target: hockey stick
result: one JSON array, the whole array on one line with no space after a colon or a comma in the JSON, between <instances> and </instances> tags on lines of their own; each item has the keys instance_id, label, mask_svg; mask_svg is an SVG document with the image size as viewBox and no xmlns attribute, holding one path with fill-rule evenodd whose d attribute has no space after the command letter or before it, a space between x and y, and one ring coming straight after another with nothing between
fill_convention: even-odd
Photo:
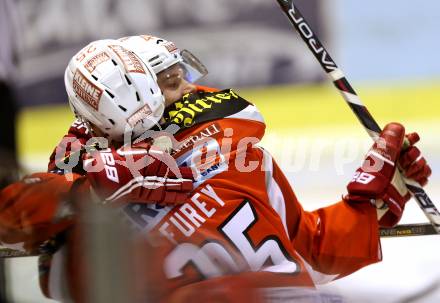
<instances>
[{"instance_id":1,"label":"hockey stick","mask_svg":"<svg viewBox=\"0 0 440 303\"><path fill-rule=\"evenodd\" d=\"M389 238L411 236L418 236L437 235L436 231L432 225L427 223L423 223L419 224L407 224L399 225L395 227L391 228L380 228L380 237L385 238ZM29 253L0 246L0 258L30 257L35 256L39 256L39 253Z\"/></svg>"},{"instance_id":2,"label":"hockey stick","mask_svg":"<svg viewBox=\"0 0 440 303\"><path fill-rule=\"evenodd\" d=\"M8 248L2 247L0 247L0 258L6 258L21 257L38 256L38 254L32 254L25 252Z\"/></svg>"},{"instance_id":3,"label":"hockey stick","mask_svg":"<svg viewBox=\"0 0 440 303\"><path fill-rule=\"evenodd\" d=\"M398 237L413 236L432 235L436 235L438 234L434 227L428 223L423 224L404 224L396 226L392 228L380 228L380 237Z\"/></svg>"},{"instance_id":4,"label":"hockey stick","mask_svg":"<svg viewBox=\"0 0 440 303\"><path fill-rule=\"evenodd\" d=\"M404 225L400 225L392 228L380 228L380 237L385 238L401 237L410 236L417 236L436 235L437 233L433 226L430 224L408 224ZM0 258L30 257L35 256L39 256L39 253L29 253L4 247L0 247Z\"/></svg>"},{"instance_id":5,"label":"hockey stick","mask_svg":"<svg viewBox=\"0 0 440 303\"><path fill-rule=\"evenodd\" d=\"M381 129L362 102L343 74L311 29L311 28L297 8L294 4L292 0L276 0L296 30L312 52L343 97L367 132L374 140L378 138ZM422 210L432 225L438 235L440 232L440 213L436 207L420 185L413 181L405 179L408 190L412 193Z\"/></svg>"}]
</instances>

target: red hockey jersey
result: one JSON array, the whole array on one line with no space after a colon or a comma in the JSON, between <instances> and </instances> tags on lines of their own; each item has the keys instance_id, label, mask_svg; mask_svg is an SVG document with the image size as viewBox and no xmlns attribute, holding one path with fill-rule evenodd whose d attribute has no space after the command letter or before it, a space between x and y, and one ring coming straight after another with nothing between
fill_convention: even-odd
<instances>
[{"instance_id":1,"label":"red hockey jersey","mask_svg":"<svg viewBox=\"0 0 440 303\"><path fill-rule=\"evenodd\" d=\"M288 181L270 154L258 145L266 128L263 119L256 107L240 97L232 89L219 92L193 94L174 104L165 114L164 128L171 124L176 124L181 128L175 137L180 143L171 151L178 164L191 167L197 176L194 193L181 205L173 207L162 207L152 204L129 204L123 208L124 214L135 228L161 244L160 260L153 260L159 266L164 284L164 292L205 279L246 272L255 274L254 285L262 287L297 286L314 286L349 274L367 265L381 260L376 209L368 204L351 205L343 201L311 212L304 211L294 193ZM51 269L52 275L60 271ZM48 166L54 169L54 161ZM52 276L51 281L59 281Z\"/></svg>"}]
</instances>

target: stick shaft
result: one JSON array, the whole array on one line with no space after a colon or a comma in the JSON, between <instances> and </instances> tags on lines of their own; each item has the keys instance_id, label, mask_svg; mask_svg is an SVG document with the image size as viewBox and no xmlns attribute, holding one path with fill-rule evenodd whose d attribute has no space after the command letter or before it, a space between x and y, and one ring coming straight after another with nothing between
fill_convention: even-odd
<instances>
[{"instance_id":1,"label":"stick shaft","mask_svg":"<svg viewBox=\"0 0 440 303\"><path fill-rule=\"evenodd\" d=\"M381 129L375 120L363 104L343 73L336 64L322 44L316 36L307 22L293 2L293 0L277 0L280 6L301 37L332 81L367 132L374 139L378 138ZM410 180L405 180L408 189L413 195L424 213L437 233L440 233L440 213L432 201L420 185Z\"/></svg>"},{"instance_id":2,"label":"stick shaft","mask_svg":"<svg viewBox=\"0 0 440 303\"><path fill-rule=\"evenodd\" d=\"M437 235L436 231L432 225L428 223L423 223L419 224L407 224L399 225L395 227L391 228L380 228L380 236L383 238L399 237L414 236L418 236ZM28 253L21 251L7 248L3 247L0 247L0 258L6 258L25 257L38 256L38 253Z\"/></svg>"},{"instance_id":3,"label":"stick shaft","mask_svg":"<svg viewBox=\"0 0 440 303\"><path fill-rule=\"evenodd\" d=\"M431 224L427 223L423 224L405 224L399 225L393 228L384 228L380 229L380 235L382 238L393 237L420 236L431 235L437 235L437 232Z\"/></svg>"},{"instance_id":4,"label":"stick shaft","mask_svg":"<svg viewBox=\"0 0 440 303\"><path fill-rule=\"evenodd\" d=\"M37 254L31 254L21 251L7 248L3 247L0 247L0 258L7 258L20 257L37 256Z\"/></svg>"}]
</instances>

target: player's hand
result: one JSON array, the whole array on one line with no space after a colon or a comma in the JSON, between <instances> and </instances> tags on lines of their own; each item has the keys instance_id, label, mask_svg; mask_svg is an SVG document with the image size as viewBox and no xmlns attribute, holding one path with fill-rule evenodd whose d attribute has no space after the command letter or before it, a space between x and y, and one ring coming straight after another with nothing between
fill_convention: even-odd
<instances>
[{"instance_id":1,"label":"player's hand","mask_svg":"<svg viewBox=\"0 0 440 303\"><path fill-rule=\"evenodd\" d=\"M400 165L405 176L418 182L425 186L431 171L424 158L420 158L420 151L413 144L418 141L418 134L410 134L406 136L411 146L404 150L402 148L405 137L405 130L403 126L397 123L391 123L386 125L379 138L367 154L362 167L358 168L353 178L347 187L348 195L343 199L349 202L370 202L378 208L378 215L379 225L383 227L392 227L398 223L402 215L406 203L411 197L397 168Z\"/></svg>"},{"instance_id":2,"label":"player's hand","mask_svg":"<svg viewBox=\"0 0 440 303\"><path fill-rule=\"evenodd\" d=\"M93 189L105 203L118 202L158 203L162 205L174 204L182 204L185 200L193 188L193 175L191 169L186 167L178 167L175 161L168 153L152 148L145 148L115 149L113 147L105 150L93 152L88 159L84 159L84 166Z\"/></svg>"},{"instance_id":3,"label":"player's hand","mask_svg":"<svg viewBox=\"0 0 440 303\"><path fill-rule=\"evenodd\" d=\"M406 135L407 141L409 143L409 147L405 148L401 153L399 160L399 168L404 174L406 178L414 180L422 186L424 186L428 183L428 179L432 172L430 167L427 163L426 159L421 156L421 151L414 145L421 139L417 133L411 133Z\"/></svg>"},{"instance_id":4,"label":"player's hand","mask_svg":"<svg viewBox=\"0 0 440 303\"><path fill-rule=\"evenodd\" d=\"M11 184L0 192L0 244L14 249L25 250L30 252L37 251L40 245L54 236L65 230L73 224L73 212L69 204L69 194L71 189L77 181L83 177L76 175L73 176L73 181L68 181L64 176L51 173L36 173L25 177L21 181Z\"/></svg>"}]
</instances>

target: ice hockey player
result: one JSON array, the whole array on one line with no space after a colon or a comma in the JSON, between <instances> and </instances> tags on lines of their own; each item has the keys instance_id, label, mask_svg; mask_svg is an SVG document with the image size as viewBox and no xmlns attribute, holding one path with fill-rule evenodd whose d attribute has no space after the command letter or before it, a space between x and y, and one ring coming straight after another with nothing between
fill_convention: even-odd
<instances>
[{"instance_id":1,"label":"ice hockey player","mask_svg":"<svg viewBox=\"0 0 440 303\"><path fill-rule=\"evenodd\" d=\"M81 146L80 142L68 143L64 140L75 153L67 155L60 152L59 167L75 158L77 162L68 172L58 168L45 173L36 173L25 177L19 182L13 184L1 191L0 196L0 245L33 253L45 251L49 254L42 258L42 289L47 295L50 287L45 271L46 267L51 261L51 254L58 249L59 239L65 236L65 232L74 222L72 203L72 195L88 194L90 189L94 184L93 173L80 175L76 169L82 166L82 159L87 155L90 163L94 147L85 145ZM133 66L124 65L125 56L133 56L126 51L118 40L106 40L97 42L84 49L102 55L94 58L82 70L77 67L72 75L73 89L82 99L85 105L79 104L72 105L80 109L89 123L93 123L93 130L97 132L107 131L110 135L107 139L114 145L120 145L122 140L114 134L121 136L126 132L135 137L150 129L162 116L164 108L164 98L157 84L157 77L149 65L137 60ZM172 161L171 165L166 165L166 154L153 148L148 151L153 157L146 158L139 154L135 156L138 166L143 162L141 170L144 177L130 177L143 187L134 188L124 196L131 201L150 201L163 206L169 203L176 203L186 198L193 187L192 171L188 168L177 168ZM94 167L96 175L103 174L115 181L125 182L125 177L131 176L130 167L116 162L109 148L100 150L98 166ZM84 75L90 75L87 69L97 62L102 63L103 55L109 64L101 64L100 69L96 69L94 75L105 75L110 83L106 83L107 99L103 96L99 86L90 81ZM105 110L99 112L93 110L94 101L104 106ZM131 80L130 85L121 86L115 79L122 76L125 82ZM105 116L113 107L126 109L116 111L110 116ZM80 53L71 60L82 61ZM119 104L112 103L112 97L120 100ZM144 147L138 149L141 153L147 151ZM103 122L110 123L110 127L104 126ZM99 184L102 191L105 184ZM116 172L114 165L119 165ZM125 175L121 174L126 169ZM136 72L131 69L136 68Z\"/></svg>"},{"instance_id":2,"label":"ice hockey player","mask_svg":"<svg viewBox=\"0 0 440 303\"><path fill-rule=\"evenodd\" d=\"M181 51L171 42L152 36L137 36L119 39L123 47L131 51L138 59L151 65L157 76L157 81L164 96L166 106L160 126L164 130L175 124L180 129L174 134L175 140L170 153L179 165L191 168L195 176L195 188L190 196L173 207L160 207L140 201L123 206L127 218L152 238L160 239L161 251L154 263L160 267L156 272L157 297L179 302L189 298L208 298L214 289L216 294L225 298L237 296L234 286L243 285L252 289L267 289L273 287L308 288L348 275L365 266L382 260L378 232L379 226L393 226L398 222L410 196L395 170L399 165L406 176L425 185L431 170L414 145L418 140L417 134L406 135L402 125L393 123L386 126L378 141L367 154L364 162L348 185L348 194L339 202L312 212L304 211L286 178L270 155L257 144L264 135L265 124L257 108L230 89L220 91L197 86L191 82L206 73L196 58L186 51ZM102 65L110 62L93 50L86 54L83 62L72 60L69 66L66 84L71 104L76 101L92 112L94 103L85 96L75 93L75 72L91 65L86 78L104 91L97 101L117 95L110 91L106 92L100 81L118 81L123 86L131 86L132 79L104 77L96 72ZM120 199L130 202L130 198L124 199L124 193L134 185L127 169L116 162L113 171L117 172L120 182L113 182L114 175L92 172L96 193L104 200ZM82 116L85 123L75 123L69 131L68 138L77 138L84 146L97 126L97 122ZM115 160L123 160L124 156L114 148L109 150ZM49 170L58 170L54 154L49 165ZM126 66L135 66L129 56L120 56L126 60ZM410 141L410 147L402 151L404 137ZM113 136L103 127L99 133L108 137ZM57 149L68 150L73 148L63 143ZM70 289L71 295L75 295L75 289ZM97 153L109 154L108 150Z\"/></svg>"}]
</instances>

